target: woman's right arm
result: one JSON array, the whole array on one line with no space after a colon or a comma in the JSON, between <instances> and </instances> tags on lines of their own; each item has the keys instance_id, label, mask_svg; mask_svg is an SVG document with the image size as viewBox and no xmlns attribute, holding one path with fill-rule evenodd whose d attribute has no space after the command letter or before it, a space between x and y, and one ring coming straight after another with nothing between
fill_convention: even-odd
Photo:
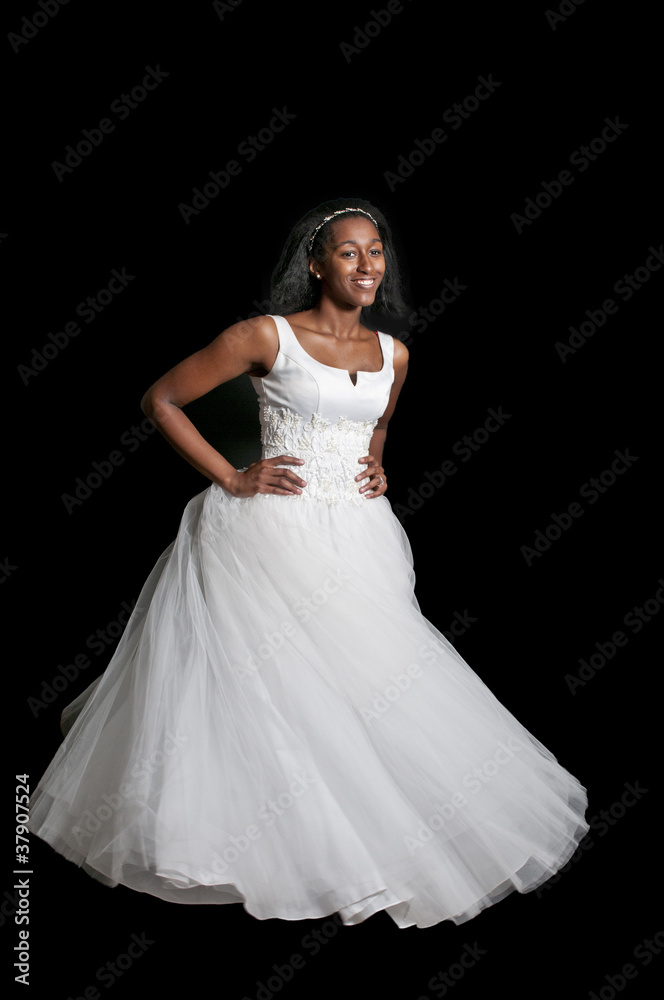
<instances>
[{"instance_id":1,"label":"woman's right arm","mask_svg":"<svg viewBox=\"0 0 664 1000\"><path fill-rule=\"evenodd\" d=\"M274 321L268 317L260 316L229 326L206 347L188 357L163 375L147 390L141 401L141 409L175 450L197 470L235 496L251 496L262 492L293 493L303 481L288 469L273 470L273 465L284 457L253 463L245 473L239 473L200 433L180 408L227 381L253 370L271 370L278 351L278 335ZM292 459L294 465L302 460Z\"/></svg>"}]
</instances>

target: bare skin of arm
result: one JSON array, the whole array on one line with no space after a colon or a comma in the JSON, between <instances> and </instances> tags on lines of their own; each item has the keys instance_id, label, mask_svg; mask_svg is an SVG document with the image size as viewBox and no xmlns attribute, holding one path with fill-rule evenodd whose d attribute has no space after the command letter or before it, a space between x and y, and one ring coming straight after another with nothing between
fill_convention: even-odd
<instances>
[{"instance_id":1,"label":"bare skin of arm","mask_svg":"<svg viewBox=\"0 0 664 1000\"><path fill-rule=\"evenodd\" d=\"M260 493L283 495L301 493L307 482L292 470L275 467L283 464L304 465L303 460L284 455L252 463L245 472L238 472L200 433L181 408L220 385L244 373L261 374L270 371L278 352L278 334L273 319L261 316L230 326L216 337L209 345L185 359L158 379L146 392L141 401L141 408L173 448L198 471L236 497L250 497ZM408 352L404 345L395 340L394 365L396 374L387 408L376 426L370 445L370 454L359 460L368 466L359 476L359 480L371 475L376 480L366 485L372 490L367 500L384 492L386 485L380 485L378 477L383 475L381 462L387 423L392 413L406 373Z\"/></svg>"},{"instance_id":2,"label":"bare skin of arm","mask_svg":"<svg viewBox=\"0 0 664 1000\"><path fill-rule=\"evenodd\" d=\"M395 410L397 400L407 374L409 353L405 345L395 338L393 362L395 376L386 410L379 419L373 433L369 447L369 455L357 460L362 463L367 463L367 469L356 476L356 480L361 480L368 475L385 478L382 463L388 423ZM372 499L384 493L387 487L386 482L381 485L376 478L377 486L371 482L360 488L360 492L368 492L367 499Z\"/></svg>"},{"instance_id":3,"label":"bare skin of arm","mask_svg":"<svg viewBox=\"0 0 664 1000\"><path fill-rule=\"evenodd\" d=\"M271 370L278 351L278 335L273 320L263 316L234 324L220 333L209 345L185 359L161 377L147 390L141 401L141 408L175 450L202 474L237 497L251 497L258 493L273 493L287 495L301 492L306 482L289 469L275 468L279 464L303 465L302 459L280 456L253 463L244 473L239 473L203 436L180 408L240 374Z\"/></svg>"}]
</instances>

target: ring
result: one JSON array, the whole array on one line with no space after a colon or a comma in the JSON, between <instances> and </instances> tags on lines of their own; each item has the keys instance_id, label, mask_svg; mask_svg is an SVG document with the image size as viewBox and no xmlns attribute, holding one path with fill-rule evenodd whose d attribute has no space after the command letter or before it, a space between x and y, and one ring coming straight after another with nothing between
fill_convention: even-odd
<instances>
[{"instance_id":1,"label":"ring","mask_svg":"<svg viewBox=\"0 0 664 1000\"><path fill-rule=\"evenodd\" d=\"M380 480L380 484L382 485L384 484L384 480L382 476L379 476Z\"/></svg>"}]
</instances>

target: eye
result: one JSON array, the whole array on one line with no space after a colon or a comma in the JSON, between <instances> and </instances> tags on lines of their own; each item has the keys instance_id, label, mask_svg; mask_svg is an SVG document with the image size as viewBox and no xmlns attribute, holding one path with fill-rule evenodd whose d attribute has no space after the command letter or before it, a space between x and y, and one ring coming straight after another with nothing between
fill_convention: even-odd
<instances>
[{"instance_id":1,"label":"eye","mask_svg":"<svg viewBox=\"0 0 664 1000\"><path fill-rule=\"evenodd\" d=\"M372 247L371 254L382 255L382 250L377 249ZM341 253L341 257L346 257L356 252L350 250Z\"/></svg>"}]
</instances>

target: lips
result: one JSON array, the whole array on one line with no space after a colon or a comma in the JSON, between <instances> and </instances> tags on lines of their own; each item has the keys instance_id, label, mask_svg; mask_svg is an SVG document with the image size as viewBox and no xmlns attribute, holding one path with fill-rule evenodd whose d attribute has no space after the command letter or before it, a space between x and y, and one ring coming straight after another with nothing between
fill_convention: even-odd
<instances>
[{"instance_id":1,"label":"lips","mask_svg":"<svg viewBox=\"0 0 664 1000\"><path fill-rule=\"evenodd\" d=\"M360 287L369 288L373 287L376 281L375 277L370 279L351 279L354 283L360 286Z\"/></svg>"}]
</instances>

